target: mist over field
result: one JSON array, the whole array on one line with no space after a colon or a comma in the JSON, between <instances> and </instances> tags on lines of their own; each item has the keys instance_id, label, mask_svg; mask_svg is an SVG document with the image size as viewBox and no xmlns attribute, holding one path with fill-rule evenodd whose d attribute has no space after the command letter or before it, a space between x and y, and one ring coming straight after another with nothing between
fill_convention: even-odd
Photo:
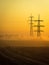
<instances>
[{"instance_id":1,"label":"mist over field","mask_svg":"<svg viewBox=\"0 0 49 65\"><path fill-rule=\"evenodd\" d=\"M25 40L23 39L24 40L20 39L12 39L6 38L8 39L0 39L0 65L49 65L49 41L40 39L41 38L37 39L38 38L34 39L33 38L29 39L31 38L27 39L25 37Z\"/></svg>"},{"instance_id":2,"label":"mist over field","mask_svg":"<svg viewBox=\"0 0 49 65\"><path fill-rule=\"evenodd\" d=\"M35 41L31 40L0 40L0 47L4 46L2 47L7 46L15 46L18 47L16 46L20 47L18 46L27 47L49 47L49 41L39 41L33 40Z\"/></svg>"}]
</instances>

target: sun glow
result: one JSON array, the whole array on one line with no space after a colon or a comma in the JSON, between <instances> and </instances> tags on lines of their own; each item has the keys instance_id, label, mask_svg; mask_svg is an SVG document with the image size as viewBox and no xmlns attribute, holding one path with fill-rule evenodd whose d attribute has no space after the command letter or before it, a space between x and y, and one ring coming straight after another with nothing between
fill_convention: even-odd
<instances>
[{"instance_id":1,"label":"sun glow","mask_svg":"<svg viewBox=\"0 0 49 65\"><path fill-rule=\"evenodd\" d=\"M48 40L49 40L49 0L0 0L1 7L0 10L0 35L3 34L15 34L13 35L18 34L20 39L22 39L23 37L21 36L25 36L24 37L24 39L28 39L28 36L30 36L30 24L28 23L31 23L27 20L29 20L29 16L32 14L34 17L34 19L37 19L39 14L40 14L41 19L45 21L44 22L40 24L42 24L46 27L42 28L40 28L44 30L44 33L41 33L41 34L43 38L43 39ZM34 33L34 37L36 37L36 33ZM29 39L30 39L30 38L29 37Z\"/></svg>"}]
</instances>

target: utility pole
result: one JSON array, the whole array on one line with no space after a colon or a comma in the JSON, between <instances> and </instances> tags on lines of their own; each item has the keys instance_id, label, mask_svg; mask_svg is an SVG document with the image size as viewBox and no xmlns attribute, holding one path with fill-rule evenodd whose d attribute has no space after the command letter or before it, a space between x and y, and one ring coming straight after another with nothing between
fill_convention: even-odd
<instances>
[{"instance_id":1,"label":"utility pole","mask_svg":"<svg viewBox=\"0 0 49 65\"><path fill-rule=\"evenodd\" d=\"M33 17L32 15L28 18L30 18L29 22L30 20L30 36L33 36L33 20L34 22Z\"/></svg>"},{"instance_id":2,"label":"utility pole","mask_svg":"<svg viewBox=\"0 0 49 65\"><path fill-rule=\"evenodd\" d=\"M37 20L38 23L38 24L33 27L37 27L37 30L34 32L38 32L37 33L38 38L41 34L40 33L44 31L40 29L42 28L40 27L45 27L43 25L39 25L42 23L39 22L43 22L43 20L40 20L40 16L39 14L38 18L39 19L34 21L36 22Z\"/></svg>"}]
</instances>

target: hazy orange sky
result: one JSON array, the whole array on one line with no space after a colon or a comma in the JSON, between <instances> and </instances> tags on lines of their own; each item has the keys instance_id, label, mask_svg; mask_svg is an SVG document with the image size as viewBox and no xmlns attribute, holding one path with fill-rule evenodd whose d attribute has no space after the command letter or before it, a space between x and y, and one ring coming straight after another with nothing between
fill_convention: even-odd
<instances>
[{"instance_id":1,"label":"hazy orange sky","mask_svg":"<svg viewBox=\"0 0 49 65\"><path fill-rule=\"evenodd\" d=\"M34 19L37 19L39 14L40 14L42 20L44 20L43 23L40 24L42 24L46 27L40 29L44 30L44 33L42 33L43 36L46 37L44 36L49 37L49 0L0 0L0 34L6 33L4 34L9 33L14 33L22 35L21 34L23 35L28 34L28 36L30 32L29 31L29 26L30 28L29 21L28 20L30 15L32 14L34 17ZM34 32L34 34L35 34L35 33Z\"/></svg>"}]
</instances>

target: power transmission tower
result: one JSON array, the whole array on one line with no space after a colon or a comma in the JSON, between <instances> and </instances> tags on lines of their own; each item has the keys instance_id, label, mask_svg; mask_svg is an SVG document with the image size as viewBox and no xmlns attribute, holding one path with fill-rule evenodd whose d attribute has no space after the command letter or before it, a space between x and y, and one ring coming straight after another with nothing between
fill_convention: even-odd
<instances>
[{"instance_id":1,"label":"power transmission tower","mask_svg":"<svg viewBox=\"0 0 49 65\"><path fill-rule=\"evenodd\" d=\"M41 34L40 33L44 31L40 29L42 28L40 27L45 27L43 25L39 25L42 23L39 22L43 22L43 20L40 20L40 16L39 14L38 18L39 19L34 21L36 22L37 20L38 23L38 24L33 27L37 27L37 30L34 32L38 32L37 33L38 38Z\"/></svg>"},{"instance_id":2,"label":"power transmission tower","mask_svg":"<svg viewBox=\"0 0 49 65\"><path fill-rule=\"evenodd\" d=\"M30 20L30 36L33 36L33 20L34 22L33 17L32 15L28 18L30 18L29 22Z\"/></svg>"}]
</instances>

